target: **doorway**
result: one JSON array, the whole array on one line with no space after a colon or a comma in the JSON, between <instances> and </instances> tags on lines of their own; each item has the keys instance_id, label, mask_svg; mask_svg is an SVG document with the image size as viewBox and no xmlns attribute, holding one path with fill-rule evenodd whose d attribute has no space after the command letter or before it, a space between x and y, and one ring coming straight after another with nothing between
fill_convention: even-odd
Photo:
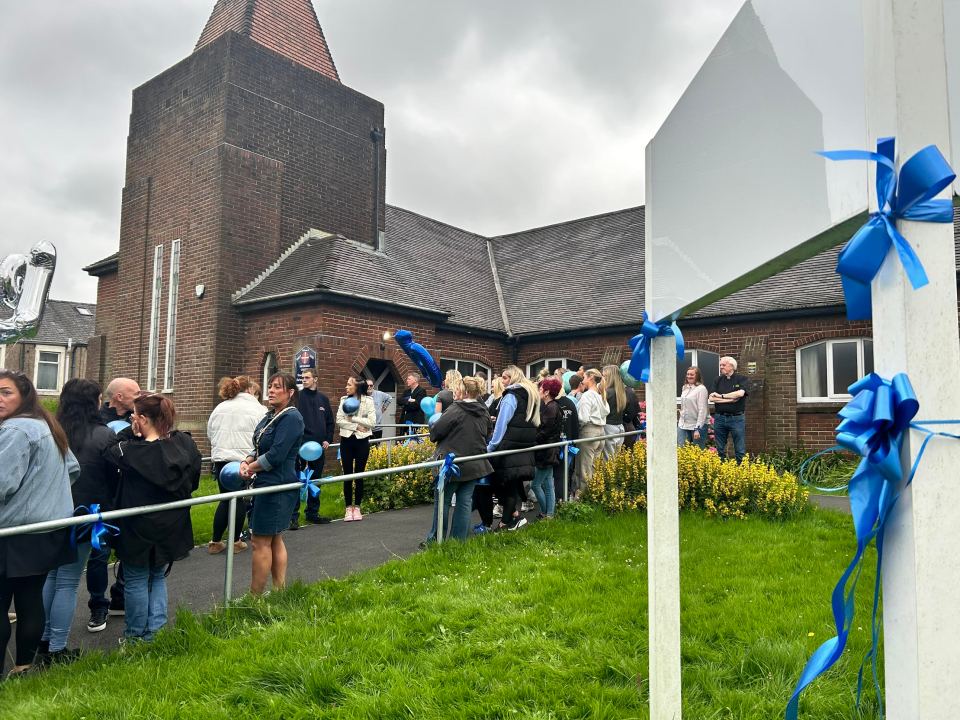
<instances>
[{"instance_id":1,"label":"doorway","mask_svg":"<svg viewBox=\"0 0 960 720\"><path fill-rule=\"evenodd\" d=\"M388 425L396 425L397 393L397 376L391 362L380 359L369 359L361 374L368 382L372 384L374 389L384 393L389 397L389 402L385 401L380 414L382 423ZM393 427L382 427L382 437L394 437L397 429Z\"/></svg>"}]
</instances>

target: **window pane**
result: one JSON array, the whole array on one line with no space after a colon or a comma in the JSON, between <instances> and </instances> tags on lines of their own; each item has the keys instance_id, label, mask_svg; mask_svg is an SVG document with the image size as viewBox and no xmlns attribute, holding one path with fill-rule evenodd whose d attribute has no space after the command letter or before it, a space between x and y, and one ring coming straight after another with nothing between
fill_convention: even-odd
<instances>
[{"instance_id":1,"label":"window pane","mask_svg":"<svg viewBox=\"0 0 960 720\"><path fill-rule=\"evenodd\" d=\"M51 352L45 352L41 351L39 354L39 361L42 363L50 363L59 364L59 353Z\"/></svg>"},{"instance_id":2,"label":"window pane","mask_svg":"<svg viewBox=\"0 0 960 720\"><path fill-rule=\"evenodd\" d=\"M537 376L540 371L544 366L544 362L540 362L532 363L529 367L528 376L532 378Z\"/></svg>"},{"instance_id":3,"label":"window pane","mask_svg":"<svg viewBox=\"0 0 960 720\"><path fill-rule=\"evenodd\" d=\"M719 365L720 356L716 353L699 350L697 352L697 365L701 372L704 384L709 388L720 374ZM741 372L739 366L737 372Z\"/></svg>"},{"instance_id":4,"label":"window pane","mask_svg":"<svg viewBox=\"0 0 960 720\"><path fill-rule=\"evenodd\" d=\"M59 354L41 352L37 372L37 389L46 390L58 390ZM48 361L52 355L53 362Z\"/></svg>"},{"instance_id":5,"label":"window pane","mask_svg":"<svg viewBox=\"0 0 960 720\"><path fill-rule=\"evenodd\" d=\"M565 362L565 367L570 371L576 372L583 363L579 360L567 358Z\"/></svg>"},{"instance_id":6,"label":"window pane","mask_svg":"<svg viewBox=\"0 0 960 720\"><path fill-rule=\"evenodd\" d=\"M859 379L857 357L857 340L848 342L836 342L832 344L833 386L832 390L835 395L848 393L847 388Z\"/></svg>"},{"instance_id":7,"label":"window pane","mask_svg":"<svg viewBox=\"0 0 960 720\"><path fill-rule=\"evenodd\" d=\"M800 350L800 376L801 396L805 398L820 398L827 397L826 356L826 343L820 343L810 347Z\"/></svg>"},{"instance_id":8,"label":"window pane","mask_svg":"<svg viewBox=\"0 0 960 720\"><path fill-rule=\"evenodd\" d=\"M676 370L676 396L680 398L682 387L685 382L685 378L686 370L694 364L694 355L693 351L685 351L683 360L681 362L678 358Z\"/></svg>"},{"instance_id":9,"label":"window pane","mask_svg":"<svg viewBox=\"0 0 960 720\"><path fill-rule=\"evenodd\" d=\"M863 339L863 352L864 360L863 375L866 375L872 372L874 368L872 340L870 339Z\"/></svg>"},{"instance_id":10,"label":"window pane","mask_svg":"<svg viewBox=\"0 0 960 720\"><path fill-rule=\"evenodd\" d=\"M439 363L439 367L442 375L446 376L445 375L447 371L456 369L456 361L454 360L441 358Z\"/></svg>"},{"instance_id":11,"label":"window pane","mask_svg":"<svg viewBox=\"0 0 960 720\"><path fill-rule=\"evenodd\" d=\"M560 359L553 359L548 361L548 368L552 374L555 370L564 366L564 360Z\"/></svg>"}]
</instances>

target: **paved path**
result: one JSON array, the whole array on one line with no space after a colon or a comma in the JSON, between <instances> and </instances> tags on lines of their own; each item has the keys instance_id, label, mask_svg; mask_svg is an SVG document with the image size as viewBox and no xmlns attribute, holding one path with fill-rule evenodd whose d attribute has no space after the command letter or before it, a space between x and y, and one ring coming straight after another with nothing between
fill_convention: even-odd
<instances>
[{"instance_id":1,"label":"paved path","mask_svg":"<svg viewBox=\"0 0 960 720\"><path fill-rule=\"evenodd\" d=\"M338 520L325 525L307 525L294 532L284 532L284 540L288 550L288 581L314 582L323 579L343 576L356 571L378 566L393 558L405 558L418 551L418 547L430 528L432 507L426 505L407 509L369 514L360 522L345 523ZM173 618L178 605L196 612L207 612L223 600L226 554L210 556L203 545L195 549L186 560L175 563L168 580L169 618ZM68 646L86 649L114 649L124 629L123 617L109 617L106 630L98 633L87 633L86 626L89 615L86 605L87 597L85 583L81 581L77 608ZM238 597L248 591L251 566L250 554L248 550L236 555L234 566L233 597ZM527 516L532 520L535 512Z\"/></svg>"},{"instance_id":2,"label":"paved path","mask_svg":"<svg viewBox=\"0 0 960 720\"><path fill-rule=\"evenodd\" d=\"M850 507L849 496L837 495L815 494L812 493L809 497L809 502L814 504L823 509L833 510L849 514L851 512Z\"/></svg>"}]
</instances>

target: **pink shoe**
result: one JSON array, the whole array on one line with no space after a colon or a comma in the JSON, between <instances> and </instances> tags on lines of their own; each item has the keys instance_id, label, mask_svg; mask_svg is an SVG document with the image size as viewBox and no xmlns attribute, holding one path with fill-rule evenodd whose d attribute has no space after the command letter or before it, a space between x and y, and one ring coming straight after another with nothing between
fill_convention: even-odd
<instances>
[{"instance_id":1,"label":"pink shoe","mask_svg":"<svg viewBox=\"0 0 960 720\"><path fill-rule=\"evenodd\" d=\"M347 507L345 511L344 519L343 517L344 522L349 522L355 519L353 512L353 507Z\"/></svg>"},{"instance_id":2,"label":"pink shoe","mask_svg":"<svg viewBox=\"0 0 960 720\"><path fill-rule=\"evenodd\" d=\"M353 506L353 520L357 521L364 520L360 510L359 506Z\"/></svg>"}]
</instances>

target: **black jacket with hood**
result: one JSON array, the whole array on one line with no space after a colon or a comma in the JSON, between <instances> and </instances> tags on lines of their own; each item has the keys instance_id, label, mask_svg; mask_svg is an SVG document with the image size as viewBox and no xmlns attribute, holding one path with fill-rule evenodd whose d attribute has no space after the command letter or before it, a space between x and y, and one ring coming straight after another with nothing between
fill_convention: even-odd
<instances>
[{"instance_id":1,"label":"black jacket with hood","mask_svg":"<svg viewBox=\"0 0 960 720\"><path fill-rule=\"evenodd\" d=\"M113 502L118 490L119 475L116 466L108 461L104 455L105 450L116 442L116 435L111 429L100 423L92 423L87 426L82 441L75 448L72 444L70 449L74 452L81 469L81 474L71 488L75 507L84 506L89 509L92 504L99 504L101 512L114 509Z\"/></svg>"},{"instance_id":2,"label":"black jacket with hood","mask_svg":"<svg viewBox=\"0 0 960 720\"><path fill-rule=\"evenodd\" d=\"M199 485L201 456L191 435L174 430L169 437L150 442L136 437L126 428L104 452L105 458L119 469L121 477L115 507L119 509L170 502L189 498ZM117 524L120 530L116 547L119 560L139 567L158 567L185 558L193 547L193 534L189 508L156 512L122 519Z\"/></svg>"},{"instance_id":3,"label":"black jacket with hood","mask_svg":"<svg viewBox=\"0 0 960 720\"><path fill-rule=\"evenodd\" d=\"M555 443L561 441L561 418L560 407L556 401L547 404L541 401L540 412L540 424L537 428L536 445ZM535 463L538 468L552 467L559 464L560 451L558 447L535 450Z\"/></svg>"},{"instance_id":4,"label":"black jacket with hood","mask_svg":"<svg viewBox=\"0 0 960 720\"><path fill-rule=\"evenodd\" d=\"M442 458L452 452L456 457L485 454L487 442L493 427L488 408L482 402L461 400L453 403L449 408L445 408L441 416L430 430L430 439L437 444L438 457ZM474 480L490 475L494 469L489 460L484 459L465 463L456 463L461 473L459 482Z\"/></svg>"}]
</instances>

